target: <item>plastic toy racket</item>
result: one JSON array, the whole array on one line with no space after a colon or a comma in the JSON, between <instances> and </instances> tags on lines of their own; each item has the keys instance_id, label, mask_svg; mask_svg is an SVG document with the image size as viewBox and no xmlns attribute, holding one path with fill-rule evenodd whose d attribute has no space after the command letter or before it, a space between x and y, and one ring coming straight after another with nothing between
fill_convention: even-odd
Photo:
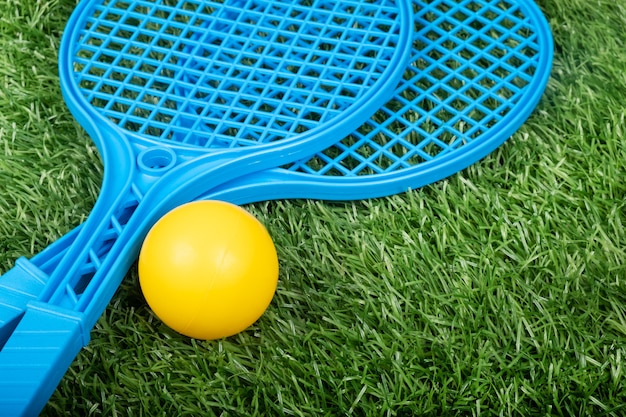
<instances>
[{"instance_id":1,"label":"plastic toy racket","mask_svg":"<svg viewBox=\"0 0 626 417\"><path fill-rule=\"evenodd\" d=\"M67 24L60 51L59 66L62 90L69 108L97 145L106 170L100 197L84 226L34 302L5 324L0 361L0 415L37 414L80 349L89 342L89 333L135 258L146 231L162 214L225 181L258 170L279 166L324 148L353 131L389 99L401 77L410 53L412 13L410 0L102 0L86 0L79 3Z\"/></svg>"},{"instance_id":2,"label":"plastic toy racket","mask_svg":"<svg viewBox=\"0 0 626 417\"><path fill-rule=\"evenodd\" d=\"M547 82L552 58L552 41L547 23L533 3L525 1L473 1L459 2L449 0L415 4L415 30L411 62L406 69L403 82L395 92L395 96L369 120L337 144L313 156L281 168L253 174L234 180L208 192L201 198L218 198L241 203L277 198L305 197L344 200L388 195L427 184L454 173L481 158L500 144L518 128L533 110ZM78 228L31 260L19 259L16 267L2 278L7 285L30 282L31 286L22 288L26 298L36 296L77 234Z\"/></svg>"}]
</instances>

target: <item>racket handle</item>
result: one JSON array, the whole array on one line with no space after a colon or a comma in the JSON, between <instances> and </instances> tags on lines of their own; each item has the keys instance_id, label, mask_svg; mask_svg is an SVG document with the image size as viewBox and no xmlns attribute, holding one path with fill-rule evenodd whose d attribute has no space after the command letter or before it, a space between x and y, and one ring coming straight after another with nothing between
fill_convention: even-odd
<instances>
[{"instance_id":1,"label":"racket handle","mask_svg":"<svg viewBox=\"0 0 626 417\"><path fill-rule=\"evenodd\" d=\"M0 276L0 351L6 342L23 314L28 303L37 299L43 290L49 277L76 238L81 226L74 229L47 247L41 252L29 260L24 257L17 259L14 267Z\"/></svg>"},{"instance_id":2,"label":"racket handle","mask_svg":"<svg viewBox=\"0 0 626 417\"><path fill-rule=\"evenodd\" d=\"M5 345L23 314L28 303L35 300L43 290L48 276L30 261L22 257L17 260L13 268L0 277L0 350Z\"/></svg>"},{"instance_id":3,"label":"racket handle","mask_svg":"<svg viewBox=\"0 0 626 417\"><path fill-rule=\"evenodd\" d=\"M35 416L39 414L56 388L61 379L85 343L84 336L89 334L82 331L82 315L70 311L54 310L43 304L34 302L29 305L27 310L0 353L0 415L7 417Z\"/></svg>"}]
</instances>

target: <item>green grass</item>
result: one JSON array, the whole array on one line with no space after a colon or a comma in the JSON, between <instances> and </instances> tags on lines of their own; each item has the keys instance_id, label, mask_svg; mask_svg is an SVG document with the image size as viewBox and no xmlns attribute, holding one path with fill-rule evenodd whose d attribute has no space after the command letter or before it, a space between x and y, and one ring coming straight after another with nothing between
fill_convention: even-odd
<instances>
[{"instance_id":1,"label":"green grass","mask_svg":"<svg viewBox=\"0 0 626 417\"><path fill-rule=\"evenodd\" d=\"M626 231L625 171L626 165L626 2L622 0L539 0L552 27L556 45L553 75L538 109L514 137L480 163L448 179L417 191L382 199L344 203L281 201L246 206L267 226L275 241L281 262L279 289L267 313L247 332L218 342L200 342L179 336L154 317L140 295L134 268L92 333L92 340L75 361L44 411L44 415L166 416L233 415L346 415L369 416L456 415L624 415L626 411ZM97 196L101 175L97 152L62 104L56 71L59 36L74 3L66 0L0 0L0 272L8 270L19 255L31 256L84 220Z\"/></svg>"}]
</instances>

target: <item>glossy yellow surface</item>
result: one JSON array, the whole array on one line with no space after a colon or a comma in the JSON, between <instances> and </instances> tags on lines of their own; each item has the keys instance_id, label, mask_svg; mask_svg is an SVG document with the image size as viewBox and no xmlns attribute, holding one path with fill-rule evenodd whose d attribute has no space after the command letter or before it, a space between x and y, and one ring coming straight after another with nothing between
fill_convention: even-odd
<instances>
[{"instance_id":1,"label":"glossy yellow surface","mask_svg":"<svg viewBox=\"0 0 626 417\"><path fill-rule=\"evenodd\" d=\"M181 334L198 339L216 339L233 335L246 329L262 315L272 300L278 282L278 259L274 244L265 227L252 215L240 207L220 201L199 201L180 206L162 217L153 227L144 241L139 258L139 275L141 288L146 299L155 314L167 325Z\"/></svg>"}]
</instances>

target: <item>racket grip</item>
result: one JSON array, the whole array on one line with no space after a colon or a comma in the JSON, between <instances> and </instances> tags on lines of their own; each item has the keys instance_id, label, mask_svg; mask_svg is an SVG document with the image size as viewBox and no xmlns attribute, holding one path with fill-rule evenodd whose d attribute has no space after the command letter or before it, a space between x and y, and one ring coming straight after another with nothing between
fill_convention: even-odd
<instances>
[{"instance_id":1,"label":"racket grip","mask_svg":"<svg viewBox=\"0 0 626 417\"><path fill-rule=\"evenodd\" d=\"M0 277L0 350L5 345L23 314L28 303L35 300L43 290L49 276L27 259L22 257L17 260L13 268Z\"/></svg>"},{"instance_id":2,"label":"racket grip","mask_svg":"<svg viewBox=\"0 0 626 417\"><path fill-rule=\"evenodd\" d=\"M89 334L82 331L83 315L59 309L55 310L41 303L34 302L29 305L27 310L0 353L0 414L4 417L19 417L34 416L39 414L56 388L61 379L83 346L87 343L84 339Z\"/></svg>"},{"instance_id":3,"label":"racket grip","mask_svg":"<svg viewBox=\"0 0 626 417\"><path fill-rule=\"evenodd\" d=\"M0 276L0 351L6 342L23 314L28 303L37 299L43 290L50 275L56 267L69 247L75 240L81 227L79 226L47 247L41 252L29 260L24 257L17 259L14 267Z\"/></svg>"}]
</instances>

